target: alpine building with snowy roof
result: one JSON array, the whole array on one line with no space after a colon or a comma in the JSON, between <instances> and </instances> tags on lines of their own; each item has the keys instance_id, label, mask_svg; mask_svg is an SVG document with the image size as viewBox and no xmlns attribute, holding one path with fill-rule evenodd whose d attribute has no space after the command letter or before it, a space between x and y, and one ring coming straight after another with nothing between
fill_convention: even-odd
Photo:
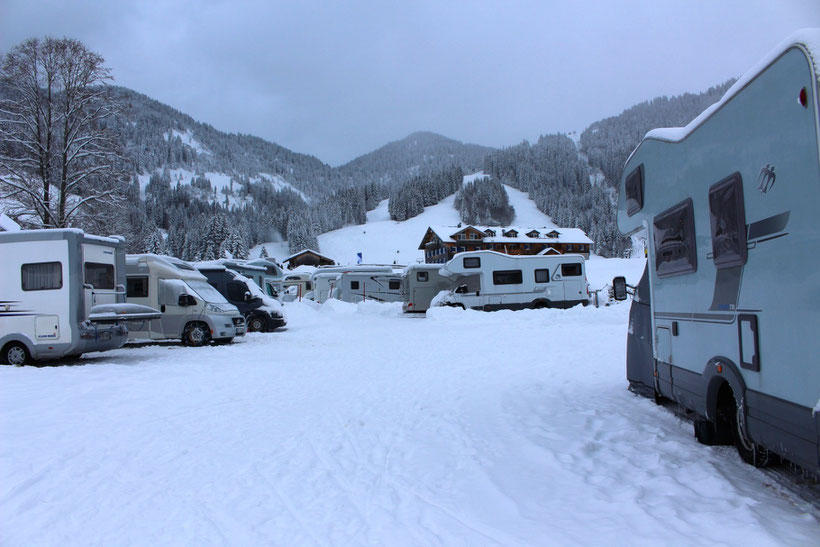
<instances>
[{"instance_id":1,"label":"alpine building with snowy roof","mask_svg":"<svg viewBox=\"0 0 820 547\"><path fill-rule=\"evenodd\" d=\"M489 250L512 255L535 255L551 251L562 254L569 253L584 255L585 260L589 258L592 240L579 228L492 226L464 225L456 226L428 227L418 249L424 251L426 263L446 263L458 252Z\"/></svg>"},{"instance_id":2,"label":"alpine building with snowy roof","mask_svg":"<svg viewBox=\"0 0 820 547\"><path fill-rule=\"evenodd\" d=\"M282 260L282 263L286 265L289 270L292 270L302 265L315 266L333 266L337 263L332 259L323 255L318 252L311 249L305 249Z\"/></svg>"}]
</instances>

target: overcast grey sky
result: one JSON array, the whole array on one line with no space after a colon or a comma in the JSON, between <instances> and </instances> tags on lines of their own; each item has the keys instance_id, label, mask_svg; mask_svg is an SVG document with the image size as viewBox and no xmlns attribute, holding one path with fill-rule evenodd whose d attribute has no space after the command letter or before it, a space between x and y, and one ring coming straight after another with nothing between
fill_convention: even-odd
<instances>
[{"instance_id":1,"label":"overcast grey sky","mask_svg":"<svg viewBox=\"0 0 820 547\"><path fill-rule=\"evenodd\" d=\"M820 25L820 0L552 1L350 1L328 2L290 0L210 1L154 0L132 1L0 0L0 53L30 37L66 36L78 39L105 58L117 83L153 97L221 130L258 135L293 150L313 155L336 166L417 130L429 130L466 142L502 147L547 133L581 131L590 123L654 96L696 92L740 75L795 29Z\"/></svg>"}]
</instances>

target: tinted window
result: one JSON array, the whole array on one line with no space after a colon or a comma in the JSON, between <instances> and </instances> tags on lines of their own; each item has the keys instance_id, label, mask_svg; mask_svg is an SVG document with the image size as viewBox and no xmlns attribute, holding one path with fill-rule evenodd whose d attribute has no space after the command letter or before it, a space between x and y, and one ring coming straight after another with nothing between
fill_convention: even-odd
<instances>
[{"instance_id":1,"label":"tinted window","mask_svg":"<svg viewBox=\"0 0 820 547\"><path fill-rule=\"evenodd\" d=\"M424 271L418 271L416 277L418 282L427 282L428 280L428 272Z\"/></svg>"},{"instance_id":2,"label":"tinted window","mask_svg":"<svg viewBox=\"0 0 820 547\"><path fill-rule=\"evenodd\" d=\"M480 268L480 257L465 257L463 260L463 268Z\"/></svg>"},{"instance_id":3,"label":"tinted window","mask_svg":"<svg viewBox=\"0 0 820 547\"><path fill-rule=\"evenodd\" d=\"M149 294L148 289L148 277L127 277L127 298L142 297L148 297Z\"/></svg>"},{"instance_id":4,"label":"tinted window","mask_svg":"<svg viewBox=\"0 0 820 547\"><path fill-rule=\"evenodd\" d=\"M522 270L502 270L502 271L493 271L493 283L496 285L519 284L523 283Z\"/></svg>"},{"instance_id":5,"label":"tinted window","mask_svg":"<svg viewBox=\"0 0 820 547\"><path fill-rule=\"evenodd\" d=\"M359 290L359 281L352 281L351 280L350 285L351 290Z\"/></svg>"},{"instance_id":6,"label":"tinted window","mask_svg":"<svg viewBox=\"0 0 820 547\"><path fill-rule=\"evenodd\" d=\"M535 269L535 283L548 283L550 279L549 269Z\"/></svg>"},{"instance_id":7,"label":"tinted window","mask_svg":"<svg viewBox=\"0 0 820 547\"><path fill-rule=\"evenodd\" d=\"M581 263L568 263L566 264L561 264L561 274L563 277L572 276L581 276L582 272Z\"/></svg>"},{"instance_id":8,"label":"tinted window","mask_svg":"<svg viewBox=\"0 0 820 547\"><path fill-rule=\"evenodd\" d=\"M45 262L39 263L23 264L21 268L21 274L22 290L27 291L58 289L62 288L62 266L60 262Z\"/></svg>"},{"instance_id":9,"label":"tinted window","mask_svg":"<svg viewBox=\"0 0 820 547\"><path fill-rule=\"evenodd\" d=\"M745 212L741 177L739 173L735 173L712 186L709 191L709 199L712 248L715 266L720 269L745 264L747 257L747 242L745 220Z\"/></svg>"},{"instance_id":10,"label":"tinted window","mask_svg":"<svg viewBox=\"0 0 820 547\"><path fill-rule=\"evenodd\" d=\"M88 262L84 264L85 276L85 283L91 285L96 289L114 289L115 282L114 267L112 264L106 264Z\"/></svg>"},{"instance_id":11,"label":"tinted window","mask_svg":"<svg viewBox=\"0 0 820 547\"><path fill-rule=\"evenodd\" d=\"M643 208L644 168L642 164L630 173L625 182L625 188L627 215L632 216L638 212Z\"/></svg>"},{"instance_id":12,"label":"tinted window","mask_svg":"<svg viewBox=\"0 0 820 547\"><path fill-rule=\"evenodd\" d=\"M400 281L398 280L390 280L389 283L389 290L399 290L400 288Z\"/></svg>"},{"instance_id":13,"label":"tinted window","mask_svg":"<svg viewBox=\"0 0 820 547\"><path fill-rule=\"evenodd\" d=\"M653 227L656 271L660 277L678 275L696 271L697 267L694 221L692 200L688 199L655 217Z\"/></svg>"},{"instance_id":14,"label":"tinted window","mask_svg":"<svg viewBox=\"0 0 820 547\"><path fill-rule=\"evenodd\" d=\"M247 288L243 283L233 281L226 284L227 297L229 301L244 301Z\"/></svg>"}]
</instances>

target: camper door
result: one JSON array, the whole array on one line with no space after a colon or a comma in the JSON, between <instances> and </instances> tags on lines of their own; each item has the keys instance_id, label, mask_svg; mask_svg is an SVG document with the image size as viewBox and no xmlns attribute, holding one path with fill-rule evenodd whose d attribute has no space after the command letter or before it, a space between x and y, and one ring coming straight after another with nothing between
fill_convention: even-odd
<instances>
[{"instance_id":1,"label":"camper door","mask_svg":"<svg viewBox=\"0 0 820 547\"><path fill-rule=\"evenodd\" d=\"M190 317L192 306L180 306L180 296L190 294L188 287L183 280L177 279L158 279L158 302L162 315L161 320L162 331L166 337L181 337L184 325Z\"/></svg>"},{"instance_id":2,"label":"camper door","mask_svg":"<svg viewBox=\"0 0 820 547\"><path fill-rule=\"evenodd\" d=\"M86 316L93 306L104 304L117 304L117 294L124 294L125 288L116 286L115 262L114 247L89 244L83 244L83 288Z\"/></svg>"},{"instance_id":3,"label":"camper door","mask_svg":"<svg viewBox=\"0 0 820 547\"><path fill-rule=\"evenodd\" d=\"M567 263L561 263L556 269L553 274L553 281L560 282L563 286L563 296L564 300L573 301L581 300L587 298L586 289L586 282L582 263L578 262L571 262Z\"/></svg>"}]
</instances>

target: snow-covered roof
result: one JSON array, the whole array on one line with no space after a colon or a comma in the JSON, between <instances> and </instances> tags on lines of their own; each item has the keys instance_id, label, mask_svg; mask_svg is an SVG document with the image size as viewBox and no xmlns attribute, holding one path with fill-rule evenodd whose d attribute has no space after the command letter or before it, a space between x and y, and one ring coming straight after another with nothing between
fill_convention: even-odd
<instances>
[{"instance_id":1,"label":"snow-covered roof","mask_svg":"<svg viewBox=\"0 0 820 547\"><path fill-rule=\"evenodd\" d=\"M333 262L333 259L329 258L314 250L310 249L305 249L290 256L283 259L282 262L288 262L294 258L309 253Z\"/></svg>"},{"instance_id":2,"label":"snow-covered roof","mask_svg":"<svg viewBox=\"0 0 820 547\"><path fill-rule=\"evenodd\" d=\"M680 142L736 95L756 77L790 48L796 46L802 46L808 53L813 65L815 77L820 85L820 29L810 28L796 31L774 48L756 64L742 75L726 92L720 100L706 109L697 117L684 127L672 128L659 128L651 130L645 135L645 139L649 138L673 142Z\"/></svg>"},{"instance_id":3,"label":"snow-covered roof","mask_svg":"<svg viewBox=\"0 0 820 547\"><path fill-rule=\"evenodd\" d=\"M21 230L20 226L13 220L4 213L0 213L0 231L14 232Z\"/></svg>"},{"instance_id":4,"label":"snow-covered roof","mask_svg":"<svg viewBox=\"0 0 820 547\"><path fill-rule=\"evenodd\" d=\"M446 243L456 243L462 241L479 241L477 240L458 240L454 236L470 228L482 233L492 230L495 234L491 236L486 235L480 240L484 243L520 243L524 244L537 242L553 243L592 244L592 240L580 228L532 227L508 226L493 226L463 225L459 226L447 226L429 227L439 239ZM534 231L539 232L537 238L526 235ZM511 231L515 231L517 236L504 236ZM554 234L556 237L548 237L548 234ZM420 249L424 247L420 245Z\"/></svg>"}]
</instances>

